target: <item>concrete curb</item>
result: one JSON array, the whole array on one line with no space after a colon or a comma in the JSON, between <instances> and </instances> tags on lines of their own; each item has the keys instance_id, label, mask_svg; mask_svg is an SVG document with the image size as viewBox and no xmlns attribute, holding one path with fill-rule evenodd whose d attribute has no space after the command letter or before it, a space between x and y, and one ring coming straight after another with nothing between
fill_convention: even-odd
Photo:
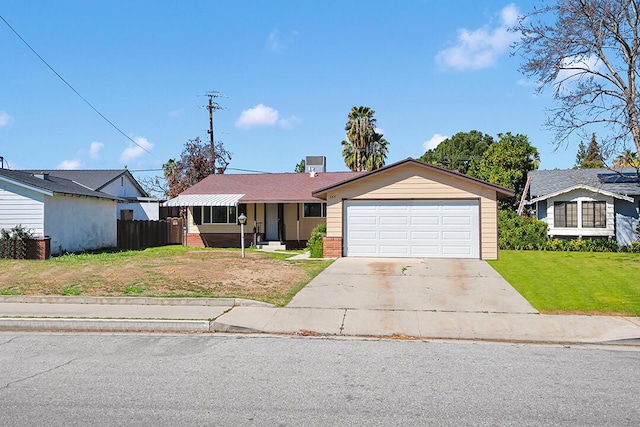
<instances>
[{"instance_id":1,"label":"concrete curb","mask_svg":"<svg viewBox=\"0 0 640 427\"><path fill-rule=\"evenodd\" d=\"M201 320L163 320L141 319L81 319L25 318L0 318L0 331L36 331L59 332L149 332L198 333L210 332L210 321Z\"/></svg>"},{"instance_id":2,"label":"concrete curb","mask_svg":"<svg viewBox=\"0 0 640 427\"><path fill-rule=\"evenodd\" d=\"M140 297L96 297L74 296L0 296L0 303L28 303L51 304L89 304L112 305L158 305L181 306L231 306L254 307L273 307L272 304L251 300L236 298L162 298Z\"/></svg>"}]
</instances>

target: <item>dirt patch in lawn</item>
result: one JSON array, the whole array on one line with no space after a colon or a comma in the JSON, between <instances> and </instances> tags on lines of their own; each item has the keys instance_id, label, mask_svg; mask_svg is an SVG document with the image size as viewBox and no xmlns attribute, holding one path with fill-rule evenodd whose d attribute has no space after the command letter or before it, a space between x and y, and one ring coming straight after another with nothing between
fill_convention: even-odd
<instances>
[{"instance_id":1,"label":"dirt patch in lawn","mask_svg":"<svg viewBox=\"0 0 640 427\"><path fill-rule=\"evenodd\" d=\"M285 255L277 255L248 251L243 260L237 250L189 250L179 247L166 249L156 248L138 252L61 257L46 261L0 261L0 269L6 273L0 275L0 295L76 295L99 296L151 296L232 297L253 299L283 305L300 289L329 264L325 262L287 261Z\"/></svg>"}]
</instances>

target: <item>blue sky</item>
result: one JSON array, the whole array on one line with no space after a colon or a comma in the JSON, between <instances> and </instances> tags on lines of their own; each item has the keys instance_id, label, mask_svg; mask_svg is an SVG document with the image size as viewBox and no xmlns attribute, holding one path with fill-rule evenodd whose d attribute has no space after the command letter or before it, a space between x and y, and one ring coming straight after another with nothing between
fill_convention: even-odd
<instances>
[{"instance_id":1,"label":"blue sky","mask_svg":"<svg viewBox=\"0 0 640 427\"><path fill-rule=\"evenodd\" d=\"M0 21L0 46L4 59L0 72L0 153L13 169L62 168L94 169L127 167L132 170L158 169L167 159L178 157L186 140L198 136L207 139L208 119L205 92L216 90L225 96L217 101L226 108L215 114L215 135L233 155L229 173L241 169L288 173L306 155L326 155L329 170L347 170L340 155L346 117L352 106L363 105L373 108L381 131L390 142L388 163L419 155L448 135L475 129L495 136L509 131L526 134L541 153L541 169L564 168L573 166L578 139L554 152L551 132L544 129L545 109L552 106L550 90L537 96L518 70L521 59L509 53L514 34L505 31L518 14L531 10L535 2L467 1L325 1L321 2L249 1L51 1L4 0L0 14L71 85L127 135L151 152L140 150L95 113L52 72Z\"/></svg>"}]
</instances>

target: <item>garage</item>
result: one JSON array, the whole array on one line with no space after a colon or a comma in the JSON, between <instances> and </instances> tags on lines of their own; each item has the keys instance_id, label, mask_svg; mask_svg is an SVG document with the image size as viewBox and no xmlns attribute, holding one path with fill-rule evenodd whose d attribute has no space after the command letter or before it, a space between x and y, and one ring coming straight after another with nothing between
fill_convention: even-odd
<instances>
[{"instance_id":1,"label":"garage","mask_svg":"<svg viewBox=\"0 0 640 427\"><path fill-rule=\"evenodd\" d=\"M345 236L344 251L346 256L363 257L419 257L442 258L479 258L480 251L479 204L477 200L409 200L379 201L354 200L345 202Z\"/></svg>"},{"instance_id":2,"label":"garage","mask_svg":"<svg viewBox=\"0 0 640 427\"><path fill-rule=\"evenodd\" d=\"M498 259L498 200L514 196L514 191L464 174L408 158L376 170L362 174L312 192L313 197L326 201L326 235L323 239L324 257L395 257Z\"/></svg>"}]
</instances>

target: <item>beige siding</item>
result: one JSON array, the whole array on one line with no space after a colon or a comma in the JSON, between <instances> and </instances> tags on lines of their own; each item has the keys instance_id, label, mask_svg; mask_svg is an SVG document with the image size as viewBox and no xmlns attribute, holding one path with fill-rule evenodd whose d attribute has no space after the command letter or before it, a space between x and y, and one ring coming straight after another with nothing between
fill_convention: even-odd
<instances>
[{"instance_id":1,"label":"beige siding","mask_svg":"<svg viewBox=\"0 0 640 427\"><path fill-rule=\"evenodd\" d=\"M429 200L480 199L480 251L482 259L497 259L497 196L494 190L464 179L450 176L415 165L406 165L396 169L392 169L382 172L327 193L327 237L342 237L343 227L343 200L354 199L383 199L387 200L402 199Z\"/></svg>"},{"instance_id":2,"label":"beige siding","mask_svg":"<svg viewBox=\"0 0 640 427\"><path fill-rule=\"evenodd\" d=\"M298 212L299 210L300 231L299 240L308 240L314 227L325 222L325 218L303 218L303 203L296 204L295 202L290 204L285 204L284 209L285 228L286 240L297 240L298 238L297 230Z\"/></svg>"}]
</instances>

